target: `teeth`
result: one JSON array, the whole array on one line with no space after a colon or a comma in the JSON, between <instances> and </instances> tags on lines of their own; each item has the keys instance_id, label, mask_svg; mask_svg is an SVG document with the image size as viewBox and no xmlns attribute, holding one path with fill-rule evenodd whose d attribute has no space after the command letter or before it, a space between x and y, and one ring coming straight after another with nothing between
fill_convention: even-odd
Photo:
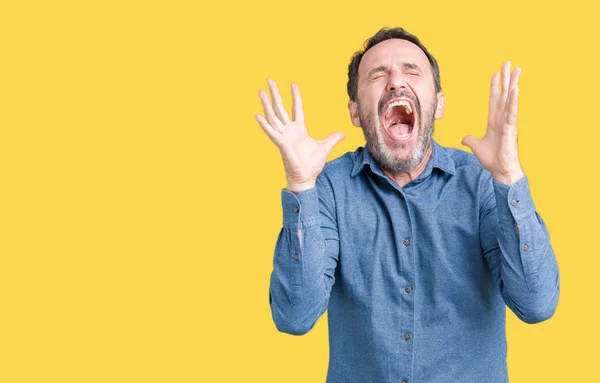
<instances>
[{"instance_id":1,"label":"teeth","mask_svg":"<svg viewBox=\"0 0 600 383\"><path fill-rule=\"evenodd\" d=\"M394 102L389 105L388 106L385 117L387 118L390 116L392 108L396 106L404 106L407 112L407 114L411 114L412 110L410 104L405 100L400 100Z\"/></svg>"}]
</instances>

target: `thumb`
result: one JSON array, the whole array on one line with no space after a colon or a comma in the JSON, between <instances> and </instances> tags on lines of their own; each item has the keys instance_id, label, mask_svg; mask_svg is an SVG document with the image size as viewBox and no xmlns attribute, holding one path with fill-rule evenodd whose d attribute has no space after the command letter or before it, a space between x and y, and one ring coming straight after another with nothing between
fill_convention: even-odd
<instances>
[{"instance_id":1,"label":"thumb","mask_svg":"<svg viewBox=\"0 0 600 383\"><path fill-rule=\"evenodd\" d=\"M461 142L462 145L469 147L469 148L473 153L475 148L479 143L479 140L473 136L472 135L468 135L463 138Z\"/></svg>"},{"instance_id":2,"label":"thumb","mask_svg":"<svg viewBox=\"0 0 600 383\"><path fill-rule=\"evenodd\" d=\"M341 140L345 138L344 134L340 132L333 132L335 133L331 133L328 137L321 141L324 145L324 146L327 153L328 155L336 144L337 145Z\"/></svg>"}]
</instances>

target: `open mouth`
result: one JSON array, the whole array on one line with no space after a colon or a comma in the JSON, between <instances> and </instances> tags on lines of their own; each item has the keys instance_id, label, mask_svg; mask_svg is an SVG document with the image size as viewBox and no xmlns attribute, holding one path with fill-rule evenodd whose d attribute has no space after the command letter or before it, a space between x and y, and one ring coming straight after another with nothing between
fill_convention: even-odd
<instances>
[{"instance_id":1,"label":"open mouth","mask_svg":"<svg viewBox=\"0 0 600 383\"><path fill-rule=\"evenodd\" d=\"M383 119L384 128L393 139L398 140L407 139L411 134L413 130L415 122L414 106L410 100L404 99L395 99L387 105L384 111Z\"/></svg>"}]
</instances>

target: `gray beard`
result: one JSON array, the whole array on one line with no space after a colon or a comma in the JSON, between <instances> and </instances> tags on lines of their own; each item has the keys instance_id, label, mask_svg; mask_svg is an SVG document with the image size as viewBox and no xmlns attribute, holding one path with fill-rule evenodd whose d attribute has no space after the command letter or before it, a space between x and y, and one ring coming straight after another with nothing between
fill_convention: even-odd
<instances>
[{"instance_id":1,"label":"gray beard","mask_svg":"<svg viewBox=\"0 0 600 383\"><path fill-rule=\"evenodd\" d=\"M381 168L393 172L397 172L406 173L412 170L422 162L431 145L432 137L434 129L435 111L437 107L437 103L431 106L426 114L425 119L421 118L420 109L416 111L419 115L418 135L416 145L410 156L406 159L398 159L388 147L382 137L381 132L377 130L377 118L371 113L363 113L358 102L358 114L362 129L366 142L366 147ZM408 144L398 143L391 149L406 148Z\"/></svg>"}]
</instances>

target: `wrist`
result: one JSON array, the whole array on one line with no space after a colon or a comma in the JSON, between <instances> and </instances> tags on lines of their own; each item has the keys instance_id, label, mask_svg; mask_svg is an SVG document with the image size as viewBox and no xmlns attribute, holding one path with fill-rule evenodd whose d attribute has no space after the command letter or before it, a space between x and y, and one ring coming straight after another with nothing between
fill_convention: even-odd
<instances>
[{"instance_id":1,"label":"wrist","mask_svg":"<svg viewBox=\"0 0 600 383\"><path fill-rule=\"evenodd\" d=\"M520 167L519 168L511 171L503 172L492 172L492 176L495 181L506 185L511 186L524 176L524 173Z\"/></svg>"},{"instance_id":2,"label":"wrist","mask_svg":"<svg viewBox=\"0 0 600 383\"><path fill-rule=\"evenodd\" d=\"M313 181L309 181L311 182L299 183L290 183L289 182L285 189L295 194L298 194L303 191L308 190L315 187L317 182Z\"/></svg>"}]
</instances>

